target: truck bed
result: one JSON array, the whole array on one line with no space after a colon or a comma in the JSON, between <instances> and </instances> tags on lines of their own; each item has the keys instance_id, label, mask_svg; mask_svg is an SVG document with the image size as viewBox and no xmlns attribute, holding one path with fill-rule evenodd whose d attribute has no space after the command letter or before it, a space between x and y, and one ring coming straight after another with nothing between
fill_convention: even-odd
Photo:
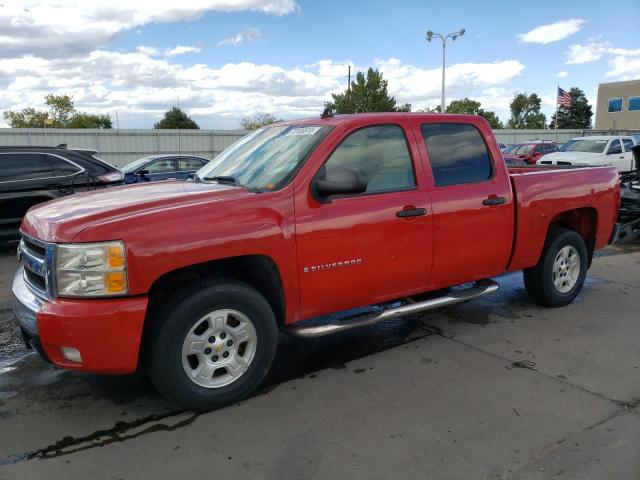
<instances>
[{"instance_id":1,"label":"truck bed","mask_svg":"<svg viewBox=\"0 0 640 480\"><path fill-rule=\"evenodd\" d=\"M593 238L593 245L588 245L592 250L602 248L607 244L614 226L619 203L618 174L614 167L542 167L533 166L508 168L514 194L515 204L515 230L512 256L508 267L509 271L530 267L536 264L542 251L547 233L548 225L555 223L568 226L583 234L584 238Z\"/></svg>"}]
</instances>

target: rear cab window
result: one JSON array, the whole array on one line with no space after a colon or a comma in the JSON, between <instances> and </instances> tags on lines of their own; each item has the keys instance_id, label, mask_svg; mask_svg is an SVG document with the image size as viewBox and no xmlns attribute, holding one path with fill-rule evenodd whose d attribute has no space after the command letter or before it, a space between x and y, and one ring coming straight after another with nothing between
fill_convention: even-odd
<instances>
[{"instance_id":1,"label":"rear cab window","mask_svg":"<svg viewBox=\"0 0 640 480\"><path fill-rule=\"evenodd\" d=\"M493 164L482 135L473 125L456 123L426 123L420 127L434 178L435 185L439 187L484 182L490 180L494 173Z\"/></svg>"}]
</instances>

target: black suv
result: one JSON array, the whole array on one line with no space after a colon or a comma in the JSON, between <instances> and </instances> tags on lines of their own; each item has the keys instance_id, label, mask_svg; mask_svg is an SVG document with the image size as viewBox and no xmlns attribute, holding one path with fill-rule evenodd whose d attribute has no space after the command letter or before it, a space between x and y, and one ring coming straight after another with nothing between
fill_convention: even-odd
<instances>
[{"instance_id":1,"label":"black suv","mask_svg":"<svg viewBox=\"0 0 640 480\"><path fill-rule=\"evenodd\" d=\"M18 230L23 216L30 207L36 204L80 191L122 184L124 175L120 170L96 157L97 152L90 150L75 150L62 147L0 147L0 240L17 238Z\"/></svg>"}]
</instances>

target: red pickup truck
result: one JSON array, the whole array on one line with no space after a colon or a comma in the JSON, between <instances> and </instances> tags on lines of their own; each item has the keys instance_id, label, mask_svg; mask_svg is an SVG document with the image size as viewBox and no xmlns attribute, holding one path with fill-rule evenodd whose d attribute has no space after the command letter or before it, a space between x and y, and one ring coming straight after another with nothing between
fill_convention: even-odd
<instances>
[{"instance_id":1,"label":"red pickup truck","mask_svg":"<svg viewBox=\"0 0 640 480\"><path fill-rule=\"evenodd\" d=\"M233 402L255 390L265 376L275 355L279 330L303 337L325 335L392 317L453 304L493 292L498 286L490 277L523 268L525 286L532 300L551 307L569 304L580 291L594 251L606 245L612 235L619 199L618 173L611 167L561 169L528 167L508 170L488 123L479 116L391 113L333 116L280 123L256 131L236 142L188 181L163 181L79 194L31 208L21 225L20 266L13 283L14 311L27 341L46 359L64 368L103 373L130 373L144 363L156 387L168 397L191 409L210 409ZM365 306L357 315L330 315ZM446 293L428 296L418 294L437 290Z\"/></svg>"}]
</instances>

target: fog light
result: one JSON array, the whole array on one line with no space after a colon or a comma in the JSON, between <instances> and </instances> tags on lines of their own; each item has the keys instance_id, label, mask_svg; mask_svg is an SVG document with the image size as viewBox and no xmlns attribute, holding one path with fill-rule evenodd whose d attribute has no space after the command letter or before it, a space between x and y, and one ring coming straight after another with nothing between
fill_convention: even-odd
<instances>
[{"instance_id":1,"label":"fog light","mask_svg":"<svg viewBox=\"0 0 640 480\"><path fill-rule=\"evenodd\" d=\"M64 358L70 361L77 363L82 363L82 358L80 353L78 349L73 347L60 347L60 350Z\"/></svg>"}]
</instances>

